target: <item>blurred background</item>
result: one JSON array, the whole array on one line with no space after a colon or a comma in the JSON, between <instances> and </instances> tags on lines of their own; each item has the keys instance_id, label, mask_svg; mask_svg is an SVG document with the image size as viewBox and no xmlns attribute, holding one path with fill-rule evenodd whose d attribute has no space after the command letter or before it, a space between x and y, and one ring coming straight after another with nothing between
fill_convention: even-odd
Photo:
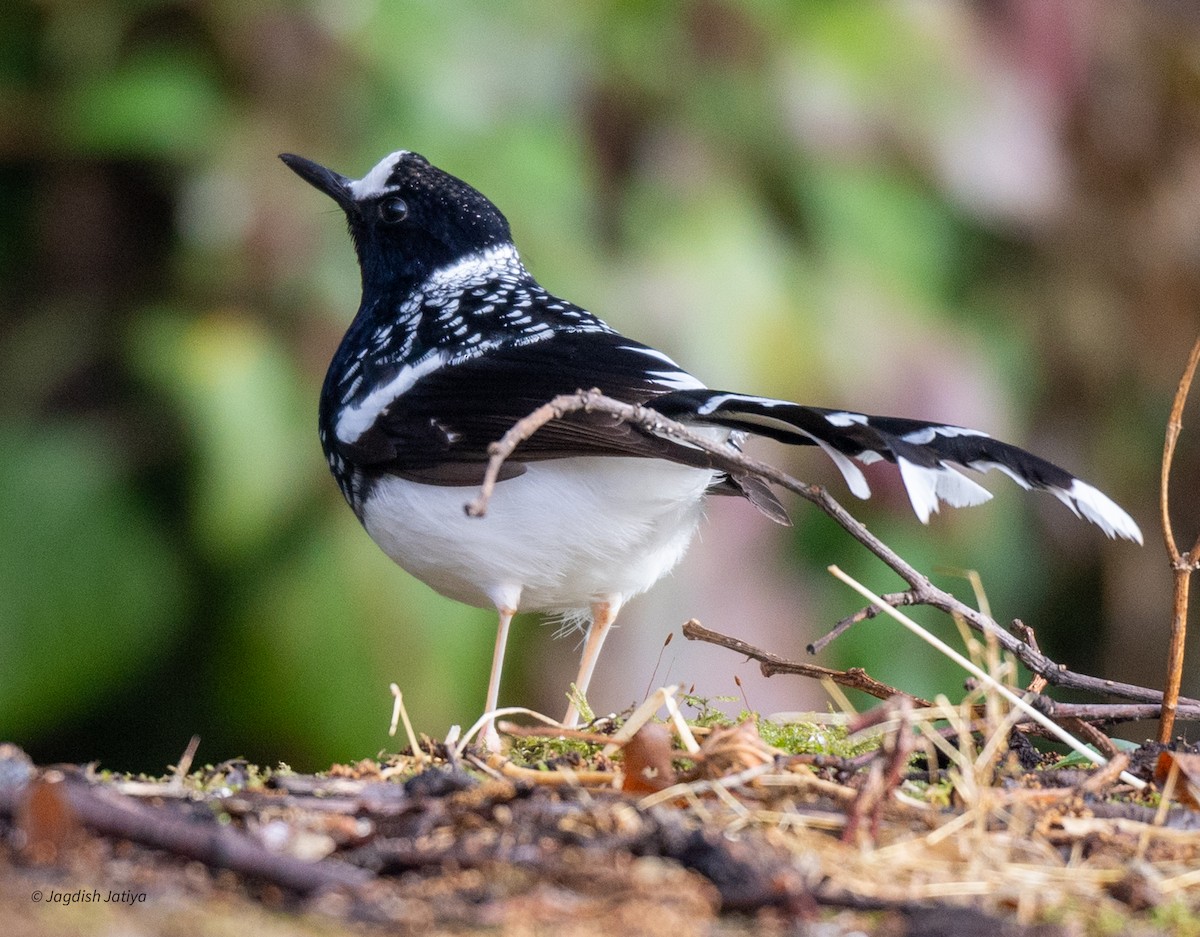
<instances>
[{"instance_id":1,"label":"blurred background","mask_svg":"<svg viewBox=\"0 0 1200 937\"><path fill-rule=\"evenodd\" d=\"M358 303L358 272L340 213L275 159L292 150L357 178L393 149L413 149L482 190L507 214L528 266L544 285L673 356L713 386L980 427L1072 468L1127 507L1145 530L1146 548L1111 542L1053 500L989 476L993 502L917 523L894 477L873 471L874 499L858 503L819 453L766 447L755 452L832 491L909 560L970 601L962 569L978 570L996 617L1033 624L1044 649L1073 668L1140 684L1162 685L1171 590L1156 516L1164 420L1200 316L1200 15L1190 3L894 2L839 4L810 0L462 4L336 0L292 2L16 2L0 6L0 733L38 758L159 772L199 733L201 762L240 756L312 770L388 748L389 681L400 684L417 728L437 737L480 713L495 616L442 599L389 563L359 527L325 470L314 427L323 371ZM599 712L622 708L667 681L765 712L826 707L820 687L783 676L767 681L735 654L664 638L689 617L792 658L859 603L823 570L836 562L881 592L901 583L816 511L789 499L796 526L779 529L732 499L718 499L692 553L673 577L628 607L601 661L591 700ZM816 661L858 667L914 693L961 692L962 677L883 619L857 626ZM559 714L578 648L532 616L517 625L502 699ZM1185 427L1174 477L1174 526L1185 549L1200 525L1200 428ZM1195 665L1183 692L1200 695Z\"/></svg>"}]
</instances>

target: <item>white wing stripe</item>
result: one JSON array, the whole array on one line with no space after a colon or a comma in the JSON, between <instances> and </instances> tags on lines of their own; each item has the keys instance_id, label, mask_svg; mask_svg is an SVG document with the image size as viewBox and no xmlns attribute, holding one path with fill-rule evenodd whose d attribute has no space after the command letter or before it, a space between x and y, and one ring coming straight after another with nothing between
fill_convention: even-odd
<instances>
[{"instance_id":1,"label":"white wing stripe","mask_svg":"<svg viewBox=\"0 0 1200 937\"><path fill-rule=\"evenodd\" d=\"M357 404L343 408L339 414L336 425L336 434L339 441L348 445L354 444L370 428L395 400L399 398L423 377L435 371L447 362L447 354L435 350L412 364L401 369L393 379L386 384L375 389Z\"/></svg>"}]
</instances>

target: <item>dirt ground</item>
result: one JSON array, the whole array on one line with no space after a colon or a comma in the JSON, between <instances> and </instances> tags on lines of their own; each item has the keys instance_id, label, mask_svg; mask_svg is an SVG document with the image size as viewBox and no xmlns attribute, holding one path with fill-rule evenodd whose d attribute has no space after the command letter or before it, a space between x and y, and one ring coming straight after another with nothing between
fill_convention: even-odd
<instances>
[{"instance_id":1,"label":"dirt ground","mask_svg":"<svg viewBox=\"0 0 1200 937\"><path fill-rule=\"evenodd\" d=\"M518 737L504 756L424 740L420 758L408 753L310 775L260 769L237 760L156 780L113 775L82 767L35 767L16 746L0 746L0 910L7 935L337 934L342 933L557 935L612 934L680 937L693 934L950 935L1200 934L1200 813L1188 806L1186 769L1175 770L1173 799L1121 784L1117 767L1152 780L1160 752L1148 749L1103 771L1022 766L1011 752L974 778L948 758L925 761L882 740L853 754L790 753L764 743L753 724L696 728L700 751L685 754L664 727L652 723L619 750L606 755L599 740L567 742Z\"/></svg>"}]
</instances>

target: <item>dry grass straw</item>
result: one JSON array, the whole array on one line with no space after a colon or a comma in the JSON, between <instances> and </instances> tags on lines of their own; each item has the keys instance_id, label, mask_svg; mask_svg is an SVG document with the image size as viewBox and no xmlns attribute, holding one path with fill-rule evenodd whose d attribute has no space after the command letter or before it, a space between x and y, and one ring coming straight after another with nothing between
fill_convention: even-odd
<instances>
[{"instance_id":1,"label":"dry grass straw","mask_svg":"<svg viewBox=\"0 0 1200 937\"><path fill-rule=\"evenodd\" d=\"M1012 726L1030 717L1023 700L1013 692L1017 668L994 641L980 641L963 628L970 668L982 683L957 704L940 695L934 705L874 724L871 732L913 732L926 751L940 753L948 766L940 783L902 783L890 792L875 837L848 844L828 835L842 830L860 789L823 778L805 764L760 765L727 777L677 785L642 799L643 806L675 803L707 825L721 824L728 836L755 827L791 851L801 869L826 892L884 901L959 900L1014 914L1020 922L1034 922L1057 908L1085 909L1084 914L1129 913L1113 894L1137 886L1150 903L1181 897L1193 908L1200 908L1200 832L1164 826L1171 800L1169 783L1154 822L1092 816L1088 798L1103 784L1109 797L1136 798L1145 784L1122 770L1119 762L1093 773L1076 787L1041 787L1036 773L1021 773L1006 759ZM1070 739L1073 749L1085 748L1077 739ZM1087 750L1097 765L1105 760Z\"/></svg>"}]
</instances>

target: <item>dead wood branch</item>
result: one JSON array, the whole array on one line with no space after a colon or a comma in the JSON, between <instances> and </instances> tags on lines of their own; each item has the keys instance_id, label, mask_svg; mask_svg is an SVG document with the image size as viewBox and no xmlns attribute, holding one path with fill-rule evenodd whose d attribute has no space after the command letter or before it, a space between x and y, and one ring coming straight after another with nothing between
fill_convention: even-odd
<instances>
[{"instance_id":1,"label":"dead wood branch","mask_svg":"<svg viewBox=\"0 0 1200 937\"><path fill-rule=\"evenodd\" d=\"M1092 703L1066 703L1055 701L1048 697L1039 697L1034 705L1055 720L1073 718L1095 723L1113 723L1148 720L1154 719L1160 715L1162 707L1157 704L1142 703L1120 704ZM1178 721L1200 722L1200 707L1188 704L1181 704L1176 711L1176 717Z\"/></svg>"},{"instance_id":2,"label":"dead wood branch","mask_svg":"<svg viewBox=\"0 0 1200 937\"><path fill-rule=\"evenodd\" d=\"M220 824L211 813L203 817L188 816L185 811L148 806L133 798L70 775L52 772L21 788L0 790L0 816L17 817L35 795L40 795L41 810L51 803L55 811L97 834L122 839L219 868L225 868L303 895L333 888L355 888L371 880L369 872L336 859L308 861L273 851L247 834Z\"/></svg>"},{"instance_id":3,"label":"dead wood branch","mask_svg":"<svg viewBox=\"0 0 1200 937\"><path fill-rule=\"evenodd\" d=\"M547 424L579 412L607 414L652 436L672 440L685 447L706 453L712 467L742 475L751 475L789 491L817 506L908 583L905 604L924 604L957 617L982 634L994 636L997 643L1050 685L1161 705L1163 694L1158 690L1072 672L1002 628L997 622L933 584L927 577L867 529L820 486L803 483L774 466L711 441L647 407L622 403L595 389L557 396L517 422L496 442L489 447L489 457L479 495L464 507L469 516L482 517L494 491L502 464L528 439ZM1180 700L1198 706L1198 700Z\"/></svg>"},{"instance_id":4,"label":"dead wood branch","mask_svg":"<svg viewBox=\"0 0 1200 937\"><path fill-rule=\"evenodd\" d=\"M739 639L706 629L697 620L693 619L683 624L682 631L686 639L702 641L723 647L760 662L760 669L764 676L772 676L776 674L794 674L819 679L828 679L841 686L861 691L884 701L898 696L910 698L917 707L927 708L932 705L929 701L911 695L872 678L862 668L854 668L844 671L831 669L808 663L792 661L767 652Z\"/></svg>"},{"instance_id":5,"label":"dead wood branch","mask_svg":"<svg viewBox=\"0 0 1200 937\"><path fill-rule=\"evenodd\" d=\"M1200 533L1191 550L1184 554L1179 551L1171 523L1169 504L1169 481L1177 439L1182 430L1182 414L1200 358L1200 337L1192 349L1178 386L1168 421L1161 467L1160 492L1160 510L1165 545L1173 574L1173 607L1171 635L1158 740L1164 744L1170 741L1178 707L1184 662L1185 645L1191 574L1200 566Z\"/></svg>"},{"instance_id":6,"label":"dead wood branch","mask_svg":"<svg viewBox=\"0 0 1200 937\"><path fill-rule=\"evenodd\" d=\"M828 632L808 645L807 650L809 654L815 655L819 653L831 642L842 635L852 626L862 621L873 619L883 612L882 606L870 605L850 615L843 618ZM892 607L897 608L917 603L918 599L917 595L910 591L882 595L881 597Z\"/></svg>"}]
</instances>

